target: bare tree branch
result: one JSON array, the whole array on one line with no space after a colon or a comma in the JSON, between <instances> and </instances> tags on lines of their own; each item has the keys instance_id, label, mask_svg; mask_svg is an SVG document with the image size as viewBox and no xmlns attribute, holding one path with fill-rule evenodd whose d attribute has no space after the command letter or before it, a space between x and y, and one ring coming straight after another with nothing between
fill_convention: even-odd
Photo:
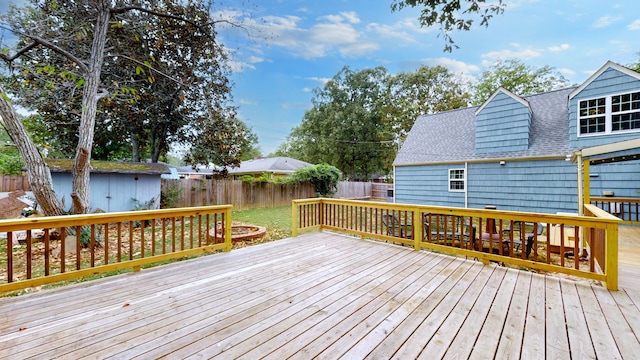
<instances>
[{"instance_id":1,"label":"bare tree branch","mask_svg":"<svg viewBox=\"0 0 640 360\"><path fill-rule=\"evenodd\" d=\"M32 43L31 43L19 50L13 56L8 56L4 54L0 54L0 56L5 62L10 63L18 57L23 55L32 49L40 45L53 51L67 58L79 66L83 72L88 73L89 71L88 66L77 57L69 52L50 42L37 36L21 32L4 26L0 26L2 28L10 31L17 35L26 37L32 40Z\"/></svg>"}]
</instances>

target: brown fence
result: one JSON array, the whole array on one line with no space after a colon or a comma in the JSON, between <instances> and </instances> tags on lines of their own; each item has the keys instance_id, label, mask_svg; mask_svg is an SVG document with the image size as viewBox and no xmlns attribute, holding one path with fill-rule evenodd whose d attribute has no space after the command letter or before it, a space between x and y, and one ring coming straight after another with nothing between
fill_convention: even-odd
<instances>
[{"instance_id":1,"label":"brown fence","mask_svg":"<svg viewBox=\"0 0 640 360\"><path fill-rule=\"evenodd\" d=\"M18 190L30 191L30 186L28 181L27 176L14 176L0 175L0 192L10 192Z\"/></svg>"},{"instance_id":2,"label":"brown fence","mask_svg":"<svg viewBox=\"0 0 640 360\"><path fill-rule=\"evenodd\" d=\"M176 194L172 207L187 207L231 204L235 210L240 210L254 208L264 208L290 205L293 199L310 198L315 197L315 188L310 184L297 185L265 183L258 182L254 183L244 182L240 180L196 179L186 179L172 180L162 179L162 191L167 194Z\"/></svg>"}]
</instances>

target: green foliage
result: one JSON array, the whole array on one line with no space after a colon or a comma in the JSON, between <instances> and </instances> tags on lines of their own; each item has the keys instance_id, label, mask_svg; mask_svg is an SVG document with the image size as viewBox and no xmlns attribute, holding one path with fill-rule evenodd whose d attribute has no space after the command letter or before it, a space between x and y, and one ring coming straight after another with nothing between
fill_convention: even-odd
<instances>
[{"instance_id":1,"label":"green foliage","mask_svg":"<svg viewBox=\"0 0 640 360\"><path fill-rule=\"evenodd\" d=\"M403 141L418 116L467 106L470 96L467 92L468 85L443 67L432 67L422 66L417 71L390 75L384 67L354 71L345 67L321 89L315 89L313 93L313 107L305 113L303 120L289 135L286 143L282 144L275 155L288 156L312 163L327 163L340 169L350 180L365 179L376 173L389 173L399 145Z\"/></svg>"},{"instance_id":2,"label":"green foliage","mask_svg":"<svg viewBox=\"0 0 640 360\"><path fill-rule=\"evenodd\" d=\"M562 88L569 86L569 82L561 73L554 71L554 67L546 66L537 69L526 65L521 61L516 59L512 59L504 61L498 61L488 69L483 71L478 82L475 87L475 91L473 97L473 104L478 105L483 103L501 87L517 95L522 96L549 91Z\"/></svg>"},{"instance_id":3,"label":"green foliage","mask_svg":"<svg viewBox=\"0 0 640 360\"><path fill-rule=\"evenodd\" d=\"M503 14L506 4L501 0L487 2L486 0L394 0L391 6L392 11L398 11L404 8L409 7L413 8L418 7L422 8L419 18L421 26L431 27L434 25L439 25L440 35L442 35L446 44L444 48L444 52L451 52L452 47L459 48L449 34L454 30L463 31L469 31L476 19L473 17L479 17L480 21L480 26L488 26L490 19L495 15Z\"/></svg>"},{"instance_id":4,"label":"green foliage","mask_svg":"<svg viewBox=\"0 0 640 360\"><path fill-rule=\"evenodd\" d=\"M166 186L162 189L161 193L160 202L160 207L164 209L165 208L172 208L176 206L182 197L182 188L177 182L171 181L166 183Z\"/></svg>"},{"instance_id":5,"label":"green foliage","mask_svg":"<svg viewBox=\"0 0 640 360\"><path fill-rule=\"evenodd\" d=\"M11 176L16 176L22 174L22 170L25 165L22 159L18 156L14 156L7 154L0 154L0 174Z\"/></svg>"},{"instance_id":6,"label":"green foliage","mask_svg":"<svg viewBox=\"0 0 640 360\"><path fill-rule=\"evenodd\" d=\"M317 165L311 166L299 169L293 175L293 179L302 182L309 182L314 185L317 193L321 197L331 197L337 190L337 185L341 177L341 172L336 167L326 164L319 164Z\"/></svg>"}]
</instances>

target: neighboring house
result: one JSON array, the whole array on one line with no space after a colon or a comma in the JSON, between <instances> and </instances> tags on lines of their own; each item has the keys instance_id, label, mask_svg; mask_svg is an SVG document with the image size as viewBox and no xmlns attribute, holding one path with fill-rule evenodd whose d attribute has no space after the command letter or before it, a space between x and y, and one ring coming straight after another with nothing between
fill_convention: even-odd
<instances>
[{"instance_id":1,"label":"neighboring house","mask_svg":"<svg viewBox=\"0 0 640 360\"><path fill-rule=\"evenodd\" d=\"M640 138L640 74L609 61L579 87L521 97L501 88L480 106L421 116L416 121L394 162L396 202L460 207L481 208L490 204L504 210L551 213L562 212L578 212L578 166L569 160L577 150L606 144L615 144ZM611 192L620 197L640 197L640 160L593 165L590 169L591 196L602 196ZM638 148L608 155L638 154Z\"/></svg>"},{"instance_id":2,"label":"neighboring house","mask_svg":"<svg viewBox=\"0 0 640 360\"><path fill-rule=\"evenodd\" d=\"M206 166L206 165L199 164L195 166L195 168L191 165L182 166L176 168L176 171L179 177L179 178L192 179L211 179L217 176L219 171L223 169L213 165Z\"/></svg>"},{"instance_id":3,"label":"neighboring house","mask_svg":"<svg viewBox=\"0 0 640 360\"><path fill-rule=\"evenodd\" d=\"M313 165L309 163L288 157L274 157L272 158L263 158L245 161L241 162L240 166L236 168L230 168L228 171L229 175L238 178L247 175L258 177L267 174L267 176L291 176L296 170Z\"/></svg>"},{"instance_id":4,"label":"neighboring house","mask_svg":"<svg viewBox=\"0 0 640 360\"><path fill-rule=\"evenodd\" d=\"M152 163L113 162L92 160L90 178L90 210L94 211L99 208L107 212L130 211L141 206L151 208L159 208L160 204L161 184L161 175L170 173L166 164ZM65 210L71 208L72 176L71 171L73 164L73 160L61 159L45 159L51 171L53 188L59 199L63 202Z\"/></svg>"}]
</instances>

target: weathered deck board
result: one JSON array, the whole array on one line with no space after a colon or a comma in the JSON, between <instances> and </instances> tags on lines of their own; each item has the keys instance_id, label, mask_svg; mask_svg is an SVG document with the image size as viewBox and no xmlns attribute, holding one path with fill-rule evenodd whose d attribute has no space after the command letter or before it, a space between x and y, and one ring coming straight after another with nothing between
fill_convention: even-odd
<instances>
[{"instance_id":1,"label":"weathered deck board","mask_svg":"<svg viewBox=\"0 0 640 360\"><path fill-rule=\"evenodd\" d=\"M318 232L287 239L118 276L17 297L0 299L0 358L197 358L322 358L512 358L616 358L631 359L640 353L640 311L636 301L640 296L634 288L611 293L599 285L488 265L473 261L325 232Z\"/></svg>"}]
</instances>

